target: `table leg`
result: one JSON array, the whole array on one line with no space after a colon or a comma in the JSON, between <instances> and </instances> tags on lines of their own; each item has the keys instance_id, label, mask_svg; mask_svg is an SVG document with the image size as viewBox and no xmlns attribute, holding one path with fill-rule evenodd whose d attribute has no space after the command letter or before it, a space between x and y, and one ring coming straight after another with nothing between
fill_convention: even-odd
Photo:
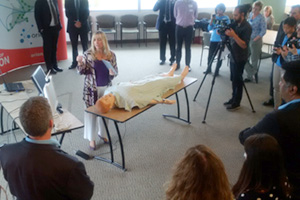
<instances>
[{"instance_id":1,"label":"table leg","mask_svg":"<svg viewBox=\"0 0 300 200\"><path fill-rule=\"evenodd\" d=\"M115 120L114 122L117 132L119 140L121 153L122 161L122 168L125 172L126 171L125 164L125 159L123 145L122 141L122 137L121 137L117 122Z\"/></svg>"},{"instance_id":2,"label":"table leg","mask_svg":"<svg viewBox=\"0 0 300 200\"><path fill-rule=\"evenodd\" d=\"M187 119L185 119L181 118L180 113L180 107L179 103L180 105L179 99L177 93L174 95L176 95L177 107L177 116L171 115L169 115L163 114L164 118L165 117L175 118L183 121L189 124L191 124L190 119L190 110L188 97L187 92L185 87L184 90L186 99L187 107Z\"/></svg>"},{"instance_id":3,"label":"table leg","mask_svg":"<svg viewBox=\"0 0 300 200\"><path fill-rule=\"evenodd\" d=\"M111 160L98 156L93 157L98 160L100 160L111 164L125 171L126 171L125 165L125 161L123 147L122 140L117 123L117 122L114 121L118 136L120 144L122 160L122 165L116 162L114 162L114 155L113 151L111 138L109 130L107 124L105 120L106 119L102 117L102 118L109 141L110 148Z\"/></svg>"}]
</instances>

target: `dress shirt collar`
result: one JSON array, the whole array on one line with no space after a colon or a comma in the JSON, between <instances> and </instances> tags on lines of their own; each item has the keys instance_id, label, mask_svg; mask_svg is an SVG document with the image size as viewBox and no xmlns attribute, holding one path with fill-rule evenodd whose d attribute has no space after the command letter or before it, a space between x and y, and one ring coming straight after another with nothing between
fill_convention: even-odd
<instances>
[{"instance_id":1,"label":"dress shirt collar","mask_svg":"<svg viewBox=\"0 0 300 200\"><path fill-rule=\"evenodd\" d=\"M54 139L44 140L36 140L32 139L27 136L25 139L27 142L37 144L47 144L54 145L58 147L60 147L60 145L58 141Z\"/></svg>"},{"instance_id":2,"label":"dress shirt collar","mask_svg":"<svg viewBox=\"0 0 300 200\"><path fill-rule=\"evenodd\" d=\"M285 108L291 104L296 103L300 103L300 99L295 99L291 101L286 103L287 104L282 105L278 107L278 110L281 110Z\"/></svg>"}]
</instances>

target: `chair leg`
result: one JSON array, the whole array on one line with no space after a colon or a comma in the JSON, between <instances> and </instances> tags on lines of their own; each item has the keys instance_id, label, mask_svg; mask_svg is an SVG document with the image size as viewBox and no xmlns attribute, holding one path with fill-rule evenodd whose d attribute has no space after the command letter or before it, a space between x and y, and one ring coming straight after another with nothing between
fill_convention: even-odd
<instances>
[{"instance_id":1,"label":"chair leg","mask_svg":"<svg viewBox=\"0 0 300 200\"><path fill-rule=\"evenodd\" d=\"M258 63L257 71L254 76L255 76L255 80L257 84L258 82L258 74L261 62L262 57L262 53L261 52L260 57Z\"/></svg>"},{"instance_id":2,"label":"chair leg","mask_svg":"<svg viewBox=\"0 0 300 200\"><path fill-rule=\"evenodd\" d=\"M145 36L145 42L147 48L147 30L145 33L146 38Z\"/></svg>"},{"instance_id":3,"label":"chair leg","mask_svg":"<svg viewBox=\"0 0 300 200\"><path fill-rule=\"evenodd\" d=\"M122 29L121 31L121 35L120 40L121 38L121 48L123 44L122 37L123 33L122 35Z\"/></svg>"},{"instance_id":4,"label":"chair leg","mask_svg":"<svg viewBox=\"0 0 300 200\"><path fill-rule=\"evenodd\" d=\"M118 33L114 33L114 40L116 44L116 48L118 46L117 41L117 39L116 34Z\"/></svg>"},{"instance_id":5,"label":"chair leg","mask_svg":"<svg viewBox=\"0 0 300 200\"><path fill-rule=\"evenodd\" d=\"M255 82L258 83L258 72L256 72L254 76L255 76Z\"/></svg>"},{"instance_id":6,"label":"chair leg","mask_svg":"<svg viewBox=\"0 0 300 200\"><path fill-rule=\"evenodd\" d=\"M140 46L140 32L137 33L138 42L139 48Z\"/></svg>"}]
</instances>

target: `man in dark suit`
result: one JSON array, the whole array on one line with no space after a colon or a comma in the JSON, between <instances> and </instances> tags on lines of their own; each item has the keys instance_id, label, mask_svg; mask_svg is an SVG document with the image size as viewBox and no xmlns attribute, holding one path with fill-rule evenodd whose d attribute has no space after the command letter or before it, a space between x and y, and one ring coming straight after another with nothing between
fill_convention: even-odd
<instances>
[{"instance_id":1,"label":"man in dark suit","mask_svg":"<svg viewBox=\"0 0 300 200\"><path fill-rule=\"evenodd\" d=\"M160 11L158 16L156 25L156 29L159 30L160 48L160 61L161 59L160 65L164 65L166 58L166 47L167 41L169 41L170 51L171 56L169 60L170 62L170 66L172 65L175 60L175 53L176 55L175 48L175 27L176 27L174 15L174 5L176 0L158 0L155 5L153 9L153 11Z\"/></svg>"},{"instance_id":2,"label":"man in dark suit","mask_svg":"<svg viewBox=\"0 0 300 200\"><path fill-rule=\"evenodd\" d=\"M76 57L77 59L78 53L78 36L80 36L82 47L85 52L88 48L88 33L90 29L89 26L88 22L89 12L89 5L87 0L65 0L65 12L68 19L67 30L69 34L72 46L72 50L73 58L72 65L68 69L72 69L76 68L77 64Z\"/></svg>"},{"instance_id":3,"label":"man in dark suit","mask_svg":"<svg viewBox=\"0 0 300 200\"><path fill-rule=\"evenodd\" d=\"M21 106L19 115L21 124L28 135L23 141L14 144L4 145L0 150L0 160L3 171L4 177L8 183L11 194L19 199L44 200L58 200L69 199L86 200L91 198L93 194L94 185L87 174L83 163L78 161L75 157L69 155L60 149L57 141L51 138L51 133L53 126L53 119L51 109L46 98L42 97L32 97Z\"/></svg>"},{"instance_id":4,"label":"man in dark suit","mask_svg":"<svg viewBox=\"0 0 300 200\"><path fill-rule=\"evenodd\" d=\"M284 74L281 79L280 86L280 90L282 98L288 103L281 106L276 110L268 114L259 122L252 128L248 128L242 131L239 136L240 142L243 144L248 137L254 134L258 134L265 133L269 134L276 138L281 147L283 151L287 173L289 180L293 187L292 199L300 200L300 66L300 60L291 62L288 63L284 63L282 67L286 70Z\"/></svg>"},{"instance_id":5,"label":"man in dark suit","mask_svg":"<svg viewBox=\"0 0 300 200\"><path fill-rule=\"evenodd\" d=\"M48 74L49 70L51 74L56 74L56 72L60 72L63 71L62 69L57 66L56 51L57 53L57 44L59 35L59 31L60 31L62 27L61 26L60 20L57 0L37 0L35 4L35 11L34 9L36 23L37 23L38 30L42 36L43 40L44 59L46 64Z\"/></svg>"}]
</instances>

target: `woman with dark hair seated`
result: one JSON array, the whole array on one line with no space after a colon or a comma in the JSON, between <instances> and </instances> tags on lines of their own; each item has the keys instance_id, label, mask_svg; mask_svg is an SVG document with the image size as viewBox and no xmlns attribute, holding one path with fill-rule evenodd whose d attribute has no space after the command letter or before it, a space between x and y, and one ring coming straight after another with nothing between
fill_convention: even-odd
<instances>
[{"instance_id":1,"label":"woman with dark hair seated","mask_svg":"<svg viewBox=\"0 0 300 200\"><path fill-rule=\"evenodd\" d=\"M234 186L232 190L236 200L282 200L289 199L291 198L289 194L290 187L287 181L287 178L285 173L283 157L281 149L275 138L267 134L257 134L251 136L245 141L244 145L245 151L245 155L246 159L241 170L238 180Z\"/></svg>"},{"instance_id":2,"label":"woman with dark hair seated","mask_svg":"<svg viewBox=\"0 0 300 200\"><path fill-rule=\"evenodd\" d=\"M166 191L166 199L169 200L233 200L232 194L225 170L222 162L214 152L213 152L207 147L203 145L198 145L189 149L188 149L184 156L175 167L173 173L172 180L168 183L168 187Z\"/></svg>"}]
</instances>

